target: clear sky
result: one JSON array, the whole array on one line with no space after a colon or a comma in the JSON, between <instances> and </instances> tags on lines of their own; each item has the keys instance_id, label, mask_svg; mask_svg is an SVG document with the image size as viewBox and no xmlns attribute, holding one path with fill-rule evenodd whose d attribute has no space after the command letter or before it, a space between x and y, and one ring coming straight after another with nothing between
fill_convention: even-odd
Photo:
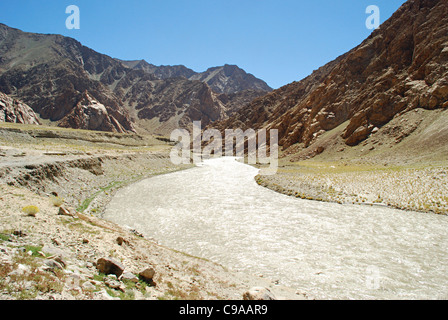
<instances>
[{"instance_id":1,"label":"clear sky","mask_svg":"<svg viewBox=\"0 0 448 320\"><path fill-rule=\"evenodd\" d=\"M370 5L376 5L380 10L380 21L384 23L406 0L216 0L42 0L0 0L0 22L23 31L64 35L74 38L90 48L113 57L128 60L144 59L156 65L171 65L182 64L198 72L204 71L210 67L228 64L235 64L267 82L271 87L276 88L308 76L314 70L327 63L361 43L373 31L366 28L366 21L370 14L366 14L366 8ZM70 5L77 5L80 10L80 30L66 29L66 8Z\"/></svg>"}]
</instances>

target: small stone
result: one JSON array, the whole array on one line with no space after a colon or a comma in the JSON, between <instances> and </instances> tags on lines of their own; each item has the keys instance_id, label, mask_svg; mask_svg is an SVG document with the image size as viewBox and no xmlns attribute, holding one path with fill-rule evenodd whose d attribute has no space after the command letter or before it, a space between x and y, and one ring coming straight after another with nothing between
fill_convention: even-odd
<instances>
[{"instance_id":1,"label":"small stone","mask_svg":"<svg viewBox=\"0 0 448 320\"><path fill-rule=\"evenodd\" d=\"M134 274L130 272L126 272L125 274L124 272L120 278L121 281L128 281L136 283L139 281L138 277Z\"/></svg>"},{"instance_id":2,"label":"small stone","mask_svg":"<svg viewBox=\"0 0 448 320\"><path fill-rule=\"evenodd\" d=\"M123 243L126 244L127 244L127 242L124 238L120 236L120 238L119 236L116 240L117 244L121 246Z\"/></svg>"},{"instance_id":3,"label":"small stone","mask_svg":"<svg viewBox=\"0 0 448 320\"><path fill-rule=\"evenodd\" d=\"M149 284L154 285L153 279L155 274L155 270L151 267L149 267L139 273L139 278L145 282Z\"/></svg>"},{"instance_id":4,"label":"small stone","mask_svg":"<svg viewBox=\"0 0 448 320\"><path fill-rule=\"evenodd\" d=\"M23 237L27 236L24 232L20 230L17 230L13 232L13 236L14 235L18 237Z\"/></svg>"},{"instance_id":5,"label":"small stone","mask_svg":"<svg viewBox=\"0 0 448 320\"><path fill-rule=\"evenodd\" d=\"M67 264L65 260L63 258L59 256L55 257L54 260L58 263L64 268L68 265Z\"/></svg>"},{"instance_id":6,"label":"small stone","mask_svg":"<svg viewBox=\"0 0 448 320\"><path fill-rule=\"evenodd\" d=\"M44 262L46 266L53 270L56 269L62 270L63 269L63 265L58 262L54 260L45 260Z\"/></svg>"},{"instance_id":7,"label":"small stone","mask_svg":"<svg viewBox=\"0 0 448 320\"><path fill-rule=\"evenodd\" d=\"M74 217L76 216L75 212L73 210L65 208L61 206L59 209L58 215L60 215Z\"/></svg>"},{"instance_id":8,"label":"small stone","mask_svg":"<svg viewBox=\"0 0 448 320\"><path fill-rule=\"evenodd\" d=\"M243 294L243 299L246 300L254 301L269 300L277 300L270 290L268 288L258 287L253 287L248 291Z\"/></svg>"},{"instance_id":9,"label":"small stone","mask_svg":"<svg viewBox=\"0 0 448 320\"><path fill-rule=\"evenodd\" d=\"M109 288L119 290L123 292L124 292L126 288L123 283L120 282L115 275L108 275L108 276L104 278L104 282Z\"/></svg>"}]
</instances>

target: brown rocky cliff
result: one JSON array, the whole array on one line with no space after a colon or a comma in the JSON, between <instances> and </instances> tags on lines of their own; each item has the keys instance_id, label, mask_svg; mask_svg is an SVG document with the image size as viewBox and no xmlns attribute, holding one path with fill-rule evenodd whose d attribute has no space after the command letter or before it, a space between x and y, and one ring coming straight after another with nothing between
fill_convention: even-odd
<instances>
[{"instance_id":1,"label":"brown rocky cliff","mask_svg":"<svg viewBox=\"0 0 448 320\"><path fill-rule=\"evenodd\" d=\"M60 121L59 126L62 127L89 130L114 132L121 133L127 133L128 131L121 123L126 121L126 117L115 110L110 110L100 103L86 91L83 95L80 100L72 111ZM115 116L114 115L118 116L118 120Z\"/></svg>"},{"instance_id":2,"label":"brown rocky cliff","mask_svg":"<svg viewBox=\"0 0 448 320\"><path fill-rule=\"evenodd\" d=\"M6 122L26 124L32 124L39 125L40 122L37 116L34 112L29 106L22 102L16 99L11 98L5 94L0 92L0 122Z\"/></svg>"},{"instance_id":3,"label":"brown rocky cliff","mask_svg":"<svg viewBox=\"0 0 448 320\"><path fill-rule=\"evenodd\" d=\"M375 31L359 46L316 71L304 80L290 84L252 102L249 106L226 121L217 123L216 127L222 130L228 127L255 128L275 128L279 130L280 145L285 149L297 143L309 146L322 134L348 121L349 123L343 134L346 144L355 145L367 138L374 128L383 126L398 114L417 108L434 109L448 107L448 2L441 0L409 0L395 14Z\"/></svg>"}]
</instances>

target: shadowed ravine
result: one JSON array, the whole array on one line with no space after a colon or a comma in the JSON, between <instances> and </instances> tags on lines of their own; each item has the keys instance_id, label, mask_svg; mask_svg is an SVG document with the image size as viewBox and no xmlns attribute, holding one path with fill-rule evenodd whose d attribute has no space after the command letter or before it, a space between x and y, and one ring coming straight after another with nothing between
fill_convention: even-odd
<instances>
[{"instance_id":1,"label":"shadowed ravine","mask_svg":"<svg viewBox=\"0 0 448 320\"><path fill-rule=\"evenodd\" d=\"M448 216L410 212L378 207L324 203L292 198L258 186L253 179L259 170L236 161L233 157L205 161L202 167L151 178L129 186L119 191L108 206L104 218L133 228L164 245L187 253L212 260L230 268L263 275L304 292L318 299L448 299Z\"/></svg>"}]
</instances>

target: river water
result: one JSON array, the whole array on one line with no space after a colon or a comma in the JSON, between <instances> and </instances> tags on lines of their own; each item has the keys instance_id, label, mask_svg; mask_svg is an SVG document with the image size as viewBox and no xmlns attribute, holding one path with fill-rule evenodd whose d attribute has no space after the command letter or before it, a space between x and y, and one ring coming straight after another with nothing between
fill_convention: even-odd
<instances>
[{"instance_id":1,"label":"river water","mask_svg":"<svg viewBox=\"0 0 448 320\"><path fill-rule=\"evenodd\" d=\"M204 160L203 166L184 171L154 177L129 186L119 191L112 200L105 213L105 218L121 225L130 227L168 247L217 262L231 269L262 275L299 290L319 299L448 299L448 217L386 208L354 205L343 205L298 199L277 193L257 185L254 179L259 170L230 158Z\"/></svg>"}]
</instances>

